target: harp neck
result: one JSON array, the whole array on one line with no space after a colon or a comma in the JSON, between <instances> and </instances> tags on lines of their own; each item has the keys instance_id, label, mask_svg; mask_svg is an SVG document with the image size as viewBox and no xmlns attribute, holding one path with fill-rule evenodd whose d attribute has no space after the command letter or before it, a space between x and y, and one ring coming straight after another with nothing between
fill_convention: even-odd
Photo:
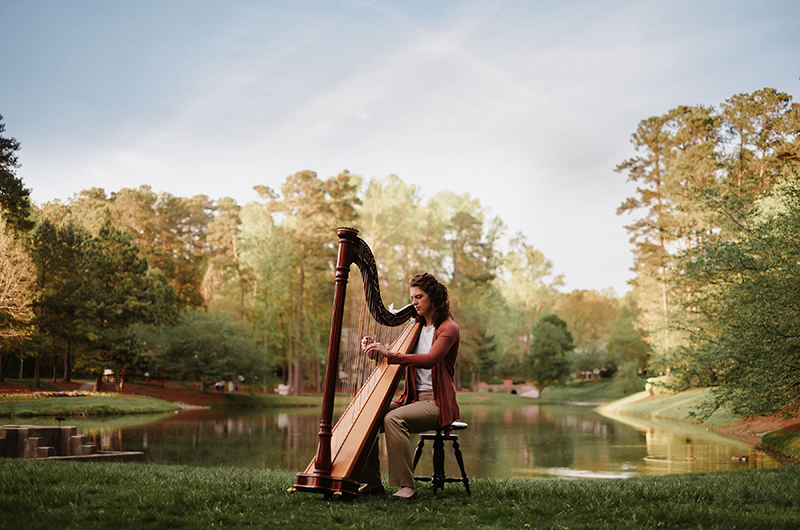
<instances>
[{"instance_id":1,"label":"harp neck","mask_svg":"<svg viewBox=\"0 0 800 530\"><path fill-rule=\"evenodd\" d=\"M393 327L401 325L416 314L412 304L408 304L396 312L389 311L383 303L381 295L376 262L373 254L366 242L357 236L357 230L350 228L341 228L337 231L341 239L345 238L352 241L350 261L357 266L361 273L364 285L368 310L375 321L383 325Z\"/></svg>"}]
</instances>

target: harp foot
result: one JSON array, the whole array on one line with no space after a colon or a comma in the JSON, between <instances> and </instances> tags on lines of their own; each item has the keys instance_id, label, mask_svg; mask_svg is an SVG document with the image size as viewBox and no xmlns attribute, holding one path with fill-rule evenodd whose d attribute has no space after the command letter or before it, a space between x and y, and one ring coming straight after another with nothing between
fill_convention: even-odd
<instances>
[{"instance_id":1,"label":"harp foot","mask_svg":"<svg viewBox=\"0 0 800 530\"><path fill-rule=\"evenodd\" d=\"M327 499L335 495L340 498L348 496L353 497L357 496L359 483L347 478L339 477L334 477L309 473L299 473L297 476L297 482L293 489L296 491L300 491L312 493L322 493Z\"/></svg>"}]
</instances>

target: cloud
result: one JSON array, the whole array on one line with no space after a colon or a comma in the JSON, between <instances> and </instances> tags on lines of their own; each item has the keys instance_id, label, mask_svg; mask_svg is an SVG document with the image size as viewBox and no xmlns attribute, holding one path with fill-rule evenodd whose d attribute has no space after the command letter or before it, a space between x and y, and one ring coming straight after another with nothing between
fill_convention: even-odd
<instances>
[{"instance_id":1,"label":"cloud","mask_svg":"<svg viewBox=\"0 0 800 530\"><path fill-rule=\"evenodd\" d=\"M640 120L682 104L717 104L733 94L772 85L786 92L797 89L797 73L791 74L792 86L779 85L799 39L790 22L799 10L792 2L772 2L773 9L740 3L523 2L449 4L365 2L321 4L240 4L225 10L210 2L184 14L181 7L128 6L121 11L110 4L99 14L83 5L65 26L21 8L12 10L12 22L0 23L0 42L10 39L7 71L17 82L0 87L0 99L11 104L4 123L23 144L21 175L38 201L67 197L93 185L110 191L144 184L179 195L231 196L244 203L257 198L251 187L262 183L278 189L287 175L308 168L327 178L346 168L369 177L393 173L418 186L426 198L444 189L472 195L503 218L512 234L522 230L566 276L568 289L613 287L624 292L631 258L623 225L631 219L615 216L616 206L634 191L613 168L634 153L628 139ZM8 24L31 29L16 36ZM72 78L67 64L81 65ZM16 37L26 49L12 48ZM60 83L46 82L56 72Z\"/></svg>"}]
</instances>

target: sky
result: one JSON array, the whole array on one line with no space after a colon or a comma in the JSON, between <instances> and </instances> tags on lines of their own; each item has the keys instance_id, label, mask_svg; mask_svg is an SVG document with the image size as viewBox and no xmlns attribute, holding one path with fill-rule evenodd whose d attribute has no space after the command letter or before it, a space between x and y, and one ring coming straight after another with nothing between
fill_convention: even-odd
<instances>
[{"instance_id":1,"label":"sky","mask_svg":"<svg viewBox=\"0 0 800 530\"><path fill-rule=\"evenodd\" d=\"M0 0L0 109L7 134L21 142L19 176L37 203L68 199L85 188L100 187L108 193L143 185L179 196L233 197L242 205L259 199L252 187L264 184L278 191L287 176L309 168L325 179L346 169L367 179L393 174L418 187L424 201L444 189L479 199L489 215L502 218L509 238L520 232L553 263L555 273L565 276L562 291L612 288L619 296L628 290L633 256L625 226L635 218L615 215L617 207L636 190L614 167L636 154L629 139L640 121L682 105L719 105L734 95L769 87L800 97L800 3L795 0L590 1L355 1Z\"/></svg>"}]
</instances>

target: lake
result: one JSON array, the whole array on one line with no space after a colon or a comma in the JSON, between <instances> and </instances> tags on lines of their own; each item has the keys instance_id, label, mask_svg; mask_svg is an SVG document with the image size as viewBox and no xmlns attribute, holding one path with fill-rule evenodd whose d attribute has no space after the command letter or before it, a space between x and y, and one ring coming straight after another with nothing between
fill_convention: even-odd
<instances>
[{"instance_id":1,"label":"lake","mask_svg":"<svg viewBox=\"0 0 800 530\"><path fill-rule=\"evenodd\" d=\"M589 406L524 404L510 408L484 405L462 406L462 420L469 424L469 429L458 433L468 476L483 478L623 478L635 476L776 467L778 462L748 445L697 427L675 422L627 417L611 418L600 415ZM288 409L231 410L211 409L181 411L175 414L116 417L100 421L67 421L95 440L100 449L110 450L143 451L148 463L202 466L237 466L265 470L285 469L299 471L304 469L316 452L319 408L292 408ZM446 470L449 476L457 476L458 468L448 443ZM426 451L416 472L427 475L431 473L430 453ZM42 418L34 423L53 423ZM747 461L732 458L744 455Z\"/></svg>"}]
</instances>

